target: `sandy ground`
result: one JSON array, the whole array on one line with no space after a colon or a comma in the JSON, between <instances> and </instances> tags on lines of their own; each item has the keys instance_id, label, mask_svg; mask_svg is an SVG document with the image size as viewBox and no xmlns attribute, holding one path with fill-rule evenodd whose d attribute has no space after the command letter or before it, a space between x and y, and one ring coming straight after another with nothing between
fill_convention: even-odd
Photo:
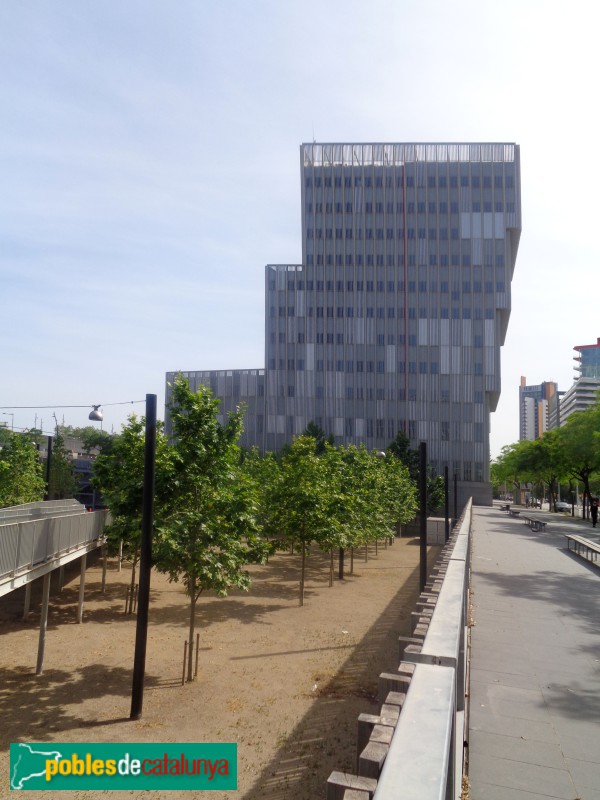
<instances>
[{"instance_id":1,"label":"sandy ground","mask_svg":"<svg viewBox=\"0 0 600 800\"><path fill-rule=\"evenodd\" d=\"M153 573L143 715L141 721L129 721L136 616L123 613L130 570L126 564L120 573L116 561L110 561L105 594L101 593L101 562L88 565L83 625L76 622L79 576L76 567L59 593L54 572L43 675L35 677L39 618L39 586L33 594L32 612L27 622L22 621L23 589L0 600L0 697L2 752L0 758L0 797L17 796L8 790L8 743L13 742L238 742L238 790L234 792L168 792L168 799L206 796L214 800L306 800L325 797L326 779L333 770L355 771L357 715L378 710L377 677L381 671L395 670L398 663L397 636L409 632L410 616L418 591L418 540L396 538L393 545L355 554L353 576L346 557L346 580L328 584L328 557L314 549L310 556L304 607L298 605L299 555L290 553L277 554L267 565L250 567L253 583L249 593L235 592L227 598L201 596L197 614L200 644L198 680L182 685L183 648L188 626L188 602L181 587ZM160 798L159 792L80 792L69 792L70 798L133 797ZM22 792L18 796L36 798L56 797L56 792Z\"/></svg>"}]
</instances>

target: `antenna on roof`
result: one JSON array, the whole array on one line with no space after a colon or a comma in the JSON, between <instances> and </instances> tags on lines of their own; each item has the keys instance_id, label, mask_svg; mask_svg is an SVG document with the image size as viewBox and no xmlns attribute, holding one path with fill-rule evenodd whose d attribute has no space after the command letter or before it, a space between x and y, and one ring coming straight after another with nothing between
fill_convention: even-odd
<instances>
[{"instance_id":1,"label":"antenna on roof","mask_svg":"<svg viewBox=\"0 0 600 800\"><path fill-rule=\"evenodd\" d=\"M313 134L313 144L316 144L316 142L314 130L314 122L312 126Z\"/></svg>"}]
</instances>

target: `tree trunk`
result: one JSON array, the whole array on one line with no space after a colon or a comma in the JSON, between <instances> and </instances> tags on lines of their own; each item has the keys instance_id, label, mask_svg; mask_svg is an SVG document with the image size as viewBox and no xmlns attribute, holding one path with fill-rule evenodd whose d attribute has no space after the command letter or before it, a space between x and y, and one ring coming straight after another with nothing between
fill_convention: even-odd
<instances>
[{"instance_id":1,"label":"tree trunk","mask_svg":"<svg viewBox=\"0 0 600 800\"><path fill-rule=\"evenodd\" d=\"M344 548L339 548L339 570L338 574L339 580L344 580Z\"/></svg>"},{"instance_id":2,"label":"tree trunk","mask_svg":"<svg viewBox=\"0 0 600 800\"><path fill-rule=\"evenodd\" d=\"M330 560L329 581L329 587L333 587L333 577L334 565L333 548L331 548L330 551Z\"/></svg>"},{"instance_id":3,"label":"tree trunk","mask_svg":"<svg viewBox=\"0 0 600 800\"><path fill-rule=\"evenodd\" d=\"M354 549L352 546L351 551L350 574L353 575L354 573Z\"/></svg>"},{"instance_id":4,"label":"tree trunk","mask_svg":"<svg viewBox=\"0 0 600 800\"><path fill-rule=\"evenodd\" d=\"M300 594L299 599L299 605L303 607L304 601L304 593L305 573L306 551L306 546L304 541L302 541L301 564Z\"/></svg>"},{"instance_id":5,"label":"tree trunk","mask_svg":"<svg viewBox=\"0 0 600 800\"><path fill-rule=\"evenodd\" d=\"M138 551L136 550L133 557L131 578L129 595L128 614L133 614L133 608L135 588L136 574L136 570L138 555Z\"/></svg>"},{"instance_id":6,"label":"tree trunk","mask_svg":"<svg viewBox=\"0 0 600 800\"><path fill-rule=\"evenodd\" d=\"M187 679L188 683L194 680L193 668L194 662L194 644L195 622L195 609L197 600L196 593L196 584L194 580L192 588L190 599L189 637L188 650L188 658Z\"/></svg>"},{"instance_id":7,"label":"tree trunk","mask_svg":"<svg viewBox=\"0 0 600 800\"><path fill-rule=\"evenodd\" d=\"M368 542L366 542L365 545L365 562L368 562Z\"/></svg>"}]
</instances>

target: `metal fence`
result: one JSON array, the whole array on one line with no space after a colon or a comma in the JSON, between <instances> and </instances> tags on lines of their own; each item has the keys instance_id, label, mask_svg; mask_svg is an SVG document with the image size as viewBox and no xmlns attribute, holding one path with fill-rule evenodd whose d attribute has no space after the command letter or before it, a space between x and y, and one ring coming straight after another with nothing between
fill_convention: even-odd
<instances>
[{"instance_id":1,"label":"metal fence","mask_svg":"<svg viewBox=\"0 0 600 800\"><path fill-rule=\"evenodd\" d=\"M107 511L86 512L81 504L41 508L5 510L0 518L0 582L4 581L43 564L60 558L69 552L88 545L101 538L106 518Z\"/></svg>"}]
</instances>

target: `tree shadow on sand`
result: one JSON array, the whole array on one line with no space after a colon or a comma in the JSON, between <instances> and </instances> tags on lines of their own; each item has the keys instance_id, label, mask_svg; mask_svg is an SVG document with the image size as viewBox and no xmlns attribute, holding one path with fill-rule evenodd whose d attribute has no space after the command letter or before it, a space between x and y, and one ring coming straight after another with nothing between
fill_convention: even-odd
<instances>
[{"instance_id":1,"label":"tree shadow on sand","mask_svg":"<svg viewBox=\"0 0 600 800\"><path fill-rule=\"evenodd\" d=\"M0 736L0 743L6 748L11 741L44 741L56 739L56 732L129 721L127 717L116 719L102 719L102 699L114 695L124 697L123 708L125 713L129 706L125 699L131 694L132 670L120 667L111 667L101 664L90 664L72 672L54 669L37 676L25 669L0 669L0 715L4 722ZM91 701L95 704L91 720L75 710ZM158 677L146 674L145 685L149 688L159 686L161 682Z\"/></svg>"}]
</instances>

